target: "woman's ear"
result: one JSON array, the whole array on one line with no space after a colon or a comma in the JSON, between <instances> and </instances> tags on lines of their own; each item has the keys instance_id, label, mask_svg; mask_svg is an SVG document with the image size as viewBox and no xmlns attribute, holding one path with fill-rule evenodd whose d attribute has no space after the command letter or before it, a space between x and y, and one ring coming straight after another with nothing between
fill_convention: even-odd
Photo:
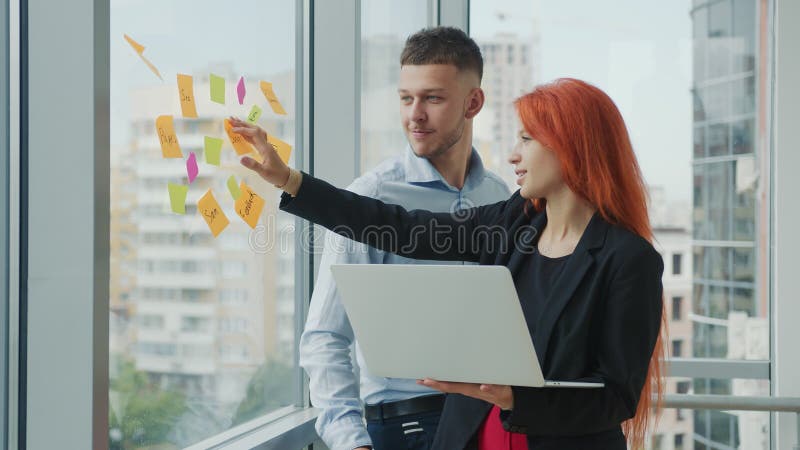
<instances>
[{"instance_id":1,"label":"woman's ear","mask_svg":"<svg viewBox=\"0 0 800 450\"><path fill-rule=\"evenodd\" d=\"M465 119L472 119L479 113L482 108L484 104L485 99L485 95L482 89L478 87L471 90L466 100L467 102L465 114Z\"/></svg>"}]
</instances>

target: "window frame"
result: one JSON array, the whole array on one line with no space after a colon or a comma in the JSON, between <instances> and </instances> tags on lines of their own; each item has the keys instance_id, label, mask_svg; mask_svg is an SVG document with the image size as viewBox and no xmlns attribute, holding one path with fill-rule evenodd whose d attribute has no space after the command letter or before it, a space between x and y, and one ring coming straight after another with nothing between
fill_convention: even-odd
<instances>
[{"instance_id":1,"label":"window frame","mask_svg":"<svg viewBox=\"0 0 800 450\"><path fill-rule=\"evenodd\" d=\"M0 106L0 157L0 201L0 266L10 267L9 244L9 228L11 212L10 203L11 192L9 162L10 162L9 115L11 108L9 94L10 72L9 61L9 39L10 35L9 24L9 0L2 0L0 4L0 35L0 98L8 99ZM9 308L9 282L10 274L8 270L0 274L0 331L0 377L0 436L8 436L8 387L9 367L8 360L10 331ZM0 448L6 448L7 443L3 439L0 443Z\"/></svg>"},{"instance_id":2,"label":"window frame","mask_svg":"<svg viewBox=\"0 0 800 450\"><path fill-rule=\"evenodd\" d=\"M7 297L7 377L3 384L6 393L3 422L7 424L5 446L107 448L108 337L107 282L107 260L108 202L108 112L109 6L103 0L74 0L63 5L43 0L8 0L2 5L8 15L7 54L0 57L7 62L8 79L0 83L8 94L7 119L0 114L0 123L8 124L8 140L7 181L6 228L0 228L7 245L0 253L8 261L7 286L0 286ZM771 357L769 361L672 361L670 376L770 379L771 395L800 396L800 386L793 382L800 376L800 362L790 346L800 338L800 331L792 319L800 316L800 282L793 272L794 249L800 248L800 237L792 231L800 228L800 213L793 206L792 192L800 191L800 178L792 172L800 163L800 130L793 124L800 112L800 57L792 47L800 38L800 4L791 0L759 1L771 30L771 42L758 50L770 53L773 104L759 105L768 111L770 143L769 280L759 280L768 287L770 302ZM297 0L303 39L298 39L298 71L303 68L296 92L299 118L298 155L304 155L300 166L312 173L320 166L320 176L342 180L357 173L358 153L353 149L345 166L324 167L326 149L314 153L315 123L339 121L318 114L325 100L321 77L314 77L337 67L329 65L314 48L319 42L338 37L321 23L333 7L313 0ZM51 193L28 181L45 179L65 163L76 170L70 174L56 173L65 184L78 187L87 196L78 196L74 208L93 217L93 227L75 228L72 242L59 242L39 206ZM239 432L238 439L259 435L262 448L278 448L272 443L300 433L306 441L313 433L314 412L308 406L307 382L300 369L295 389L300 405L271 423L283 429L253 428ZM296 242L296 334L302 330L313 278L314 256L304 254L303 239L311 239L312 231L299 220L295 223L302 232ZM430 0L432 23L468 27L469 1L448 2ZM785 448L795 443L795 419L789 414L772 414L771 448ZM45 123L33 118L59 116L55 129L82 130L70 145L93 150L82 154L48 151L61 145L51 123L43 134ZM81 263L72 268L79 278L54 278L46 269L68 249L75 249ZM89 293L76 304L62 305L45 293L67 289ZM350 0L354 4L334 17L347 16L347 23L358 22L359 0ZM68 367L59 371L57 383L36 363L46 361L45 369ZM75 317L90 317L92 321L53 321L52 317ZM50 73L58 73L65 82L46 84ZM356 110L346 117L347 123L359 123ZM89 131L79 117L93 117ZM50 347L56 329L59 339L58 349ZM285 423L293 418L304 424L293 428ZM359 142L356 134L339 138ZM64 92L57 88L66 84L75 88ZM325 148L343 148L333 145L324 138ZM60 433L49 432L57 422ZM357 74L358 65L347 68ZM56 105L46 99L61 99ZM348 49L359 44L350 40Z\"/></svg>"}]
</instances>

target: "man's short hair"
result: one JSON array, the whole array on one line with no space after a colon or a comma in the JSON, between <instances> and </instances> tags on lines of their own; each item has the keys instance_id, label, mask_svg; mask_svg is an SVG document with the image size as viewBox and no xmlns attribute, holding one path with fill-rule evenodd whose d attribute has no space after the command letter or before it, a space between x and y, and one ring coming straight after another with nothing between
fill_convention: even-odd
<instances>
[{"instance_id":1,"label":"man's short hair","mask_svg":"<svg viewBox=\"0 0 800 450\"><path fill-rule=\"evenodd\" d=\"M483 59L479 46L462 30L452 27L434 27L422 30L410 36L406 41L401 57L401 66L410 65L445 64L456 66L459 71L471 71L477 74L481 81L483 72Z\"/></svg>"}]
</instances>

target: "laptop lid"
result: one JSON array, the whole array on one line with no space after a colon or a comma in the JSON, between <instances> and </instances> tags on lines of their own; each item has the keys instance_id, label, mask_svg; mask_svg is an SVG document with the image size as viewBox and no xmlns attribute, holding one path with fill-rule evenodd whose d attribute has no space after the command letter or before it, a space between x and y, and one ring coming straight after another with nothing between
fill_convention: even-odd
<instances>
[{"instance_id":1,"label":"laptop lid","mask_svg":"<svg viewBox=\"0 0 800 450\"><path fill-rule=\"evenodd\" d=\"M430 378L447 381L542 387L545 383L509 270L505 266L377 264L331 265L331 270L341 294L341 298L370 372L374 375L397 378Z\"/></svg>"}]
</instances>

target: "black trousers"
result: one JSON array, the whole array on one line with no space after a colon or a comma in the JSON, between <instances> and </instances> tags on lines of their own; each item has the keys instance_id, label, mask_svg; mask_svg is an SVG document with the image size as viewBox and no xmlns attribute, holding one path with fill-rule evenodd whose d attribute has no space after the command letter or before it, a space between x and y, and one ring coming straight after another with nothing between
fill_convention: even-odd
<instances>
[{"instance_id":1,"label":"black trousers","mask_svg":"<svg viewBox=\"0 0 800 450\"><path fill-rule=\"evenodd\" d=\"M373 450L429 450L438 426L441 411L435 411L396 417L390 419L367 421L368 432L373 442Z\"/></svg>"}]
</instances>

